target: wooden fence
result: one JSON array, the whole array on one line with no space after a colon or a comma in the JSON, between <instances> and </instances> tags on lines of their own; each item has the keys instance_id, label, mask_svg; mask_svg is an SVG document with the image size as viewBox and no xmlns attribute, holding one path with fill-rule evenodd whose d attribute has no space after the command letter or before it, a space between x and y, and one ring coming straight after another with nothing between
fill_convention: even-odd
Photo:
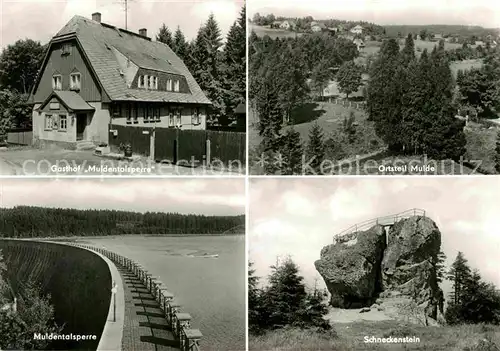
<instances>
[{"instance_id":1,"label":"wooden fence","mask_svg":"<svg viewBox=\"0 0 500 351\"><path fill-rule=\"evenodd\" d=\"M351 108L364 111L366 107L366 102L362 101L362 102L351 101L334 97L323 97L318 99L323 102L333 103L331 104L341 105L347 108Z\"/></svg>"},{"instance_id":2,"label":"wooden fence","mask_svg":"<svg viewBox=\"0 0 500 351\"><path fill-rule=\"evenodd\" d=\"M7 142L8 144L21 145L31 145L33 140L33 133L31 129L29 130L12 130L8 132L7 133Z\"/></svg>"},{"instance_id":3,"label":"wooden fence","mask_svg":"<svg viewBox=\"0 0 500 351\"><path fill-rule=\"evenodd\" d=\"M176 164L180 162L198 165L204 162L214 162L216 159L226 165L237 161L244 165L246 158L246 134L239 132L230 132L206 130L182 130L174 128L156 128L154 142L154 156L157 161L169 161ZM121 144L131 143L132 148L132 152L139 155L150 156L151 134L154 128L148 127L135 127L115 125L111 125L109 136L110 146L116 151Z\"/></svg>"},{"instance_id":4,"label":"wooden fence","mask_svg":"<svg viewBox=\"0 0 500 351\"><path fill-rule=\"evenodd\" d=\"M120 265L132 273L138 278L151 294L159 305L162 312L176 340L178 340L181 351L185 351L200 350L200 341L202 337L200 330L191 328L191 318L190 314L181 312L181 306L175 302L173 293L168 290L165 284L151 274L141 265L137 262L108 250L83 244L71 243L71 245L95 251L103 255L115 263Z\"/></svg>"}]
</instances>

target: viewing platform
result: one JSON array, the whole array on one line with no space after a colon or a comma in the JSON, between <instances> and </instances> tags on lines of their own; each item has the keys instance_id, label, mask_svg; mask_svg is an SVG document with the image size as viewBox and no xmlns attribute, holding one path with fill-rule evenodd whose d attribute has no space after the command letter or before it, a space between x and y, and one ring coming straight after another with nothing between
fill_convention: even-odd
<instances>
[{"instance_id":1,"label":"viewing platform","mask_svg":"<svg viewBox=\"0 0 500 351\"><path fill-rule=\"evenodd\" d=\"M400 220L416 216L420 216L425 217L427 212L423 209L413 208L412 209L406 210L402 212L386 216L378 217L361 222L357 223L350 227L335 235L334 235L333 239L334 243L346 241L344 239L350 240L350 237L355 233L366 230L376 225L382 225L386 231L396 223Z\"/></svg>"}]
</instances>

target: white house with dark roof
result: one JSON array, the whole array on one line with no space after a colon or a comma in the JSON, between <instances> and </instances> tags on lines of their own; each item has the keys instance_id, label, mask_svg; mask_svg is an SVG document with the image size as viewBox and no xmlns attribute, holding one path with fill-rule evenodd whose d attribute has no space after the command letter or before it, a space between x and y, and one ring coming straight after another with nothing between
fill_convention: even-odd
<instances>
[{"instance_id":1,"label":"white house with dark roof","mask_svg":"<svg viewBox=\"0 0 500 351\"><path fill-rule=\"evenodd\" d=\"M33 132L34 142L41 141L51 142L74 146L78 143L109 143L109 124L134 127L139 126L152 126L185 129L206 129L206 119L208 108L211 104L181 59L165 44L150 39L145 28L136 33L101 22L101 13L94 13L91 20L80 16L73 17L52 39L30 96L30 101L33 105Z\"/></svg>"},{"instance_id":2,"label":"white house with dark roof","mask_svg":"<svg viewBox=\"0 0 500 351\"><path fill-rule=\"evenodd\" d=\"M350 32L354 34L362 34L363 32L363 27L361 25L357 25L351 29Z\"/></svg>"}]
</instances>

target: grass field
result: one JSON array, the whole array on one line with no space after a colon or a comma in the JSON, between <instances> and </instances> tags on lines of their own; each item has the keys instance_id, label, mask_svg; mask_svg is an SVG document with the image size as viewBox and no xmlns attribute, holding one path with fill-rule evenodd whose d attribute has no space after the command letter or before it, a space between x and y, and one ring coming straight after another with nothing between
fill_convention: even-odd
<instances>
[{"instance_id":1,"label":"grass field","mask_svg":"<svg viewBox=\"0 0 500 351\"><path fill-rule=\"evenodd\" d=\"M480 59L470 59L472 60L454 61L450 63L450 68L454 77L456 77L458 70L463 70L461 71L469 70L473 68L481 68L483 63L484 62Z\"/></svg>"},{"instance_id":2,"label":"grass field","mask_svg":"<svg viewBox=\"0 0 500 351\"><path fill-rule=\"evenodd\" d=\"M323 333L311 330L285 329L273 331L261 336L255 336L249 335L249 350L283 351L288 350L336 350L340 351L363 350L379 350L464 351L491 351L500 349L500 327L489 325L469 325L434 327L429 327L409 325L403 325L396 321L379 321L375 322L363 321L335 325L335 332ZM380 338L392 336L397 337L418 337L420 342L401 344L364 343L364 336Z\"/></svg>"},{"instance_id":3,"label":"grass field","mask_svg":"<svg viewBox=\"0 0 500 351\"><path fill-rule=\"evenodd\" d=\"M316 121L323 130L325 137L332 136L336 136L340 133L344 117L348 116L351 110L350 108L332 103L322 102L316 103L308 103L295 110L292 118L294 122L293 128L300 133L303 142L307 142L309 131ZM380 147L382 142L375 134L373 123L366 120L366 116L365 112L353 109L356 120L358 133L364 140L358 140L360 144L356 145L349 145L346 152L347 156L352 155L361 154L373 151ZM260 138L255 123L256 120L254 112L250 108L249 119L249 150L255 148L260 142ZM285 127L284 130L291 127Z\"/></svg>"},{"instance_id":4,"label":"grass field","mask_svg":"<svg viewBox=\"0 0 500 351\"><path fill-rule=\"evenodd\" d=\"M495 150L498 128L488 128L480 124L470 122L468 126L466 127L465 132L467 140L467 149L465 157L466 160L481 160L481 168L488 172L495 173Z\"/></svg>"},{"instance_id":5,"label":"grass field","mask_svg":"<svg viewBox=\"0 0 500 351\"><path fill-rule=\"evenodd\" d=\"M267 35L273 39L278 38L276 37L283 38L289 37L291 38L295 38L296 36L300 36L304 34L302 33L298 33L281 29L276 29L262 26L258 26L253 24L250 24L250 31L253 31L252 30L260 37Z\"/></svg>"}]
</instances>

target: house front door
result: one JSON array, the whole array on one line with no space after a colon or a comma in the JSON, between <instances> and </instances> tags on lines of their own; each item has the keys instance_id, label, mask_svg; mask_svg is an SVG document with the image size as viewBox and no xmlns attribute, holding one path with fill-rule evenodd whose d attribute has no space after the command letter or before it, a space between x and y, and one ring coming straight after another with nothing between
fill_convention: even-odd
<instances>
[{"instance_id":1,"label":"house front door","mask_svg":"<svg viewBox=\"0 0 500 351\"><path fill-rule=\"evenodd\" d=\"M83 113L80 113L76 115L77 123L77 132L76 130L77 136L77 140L84 140L84 137L85 129L87 125L87 114Z\"/></svg>"}]
</instances>

